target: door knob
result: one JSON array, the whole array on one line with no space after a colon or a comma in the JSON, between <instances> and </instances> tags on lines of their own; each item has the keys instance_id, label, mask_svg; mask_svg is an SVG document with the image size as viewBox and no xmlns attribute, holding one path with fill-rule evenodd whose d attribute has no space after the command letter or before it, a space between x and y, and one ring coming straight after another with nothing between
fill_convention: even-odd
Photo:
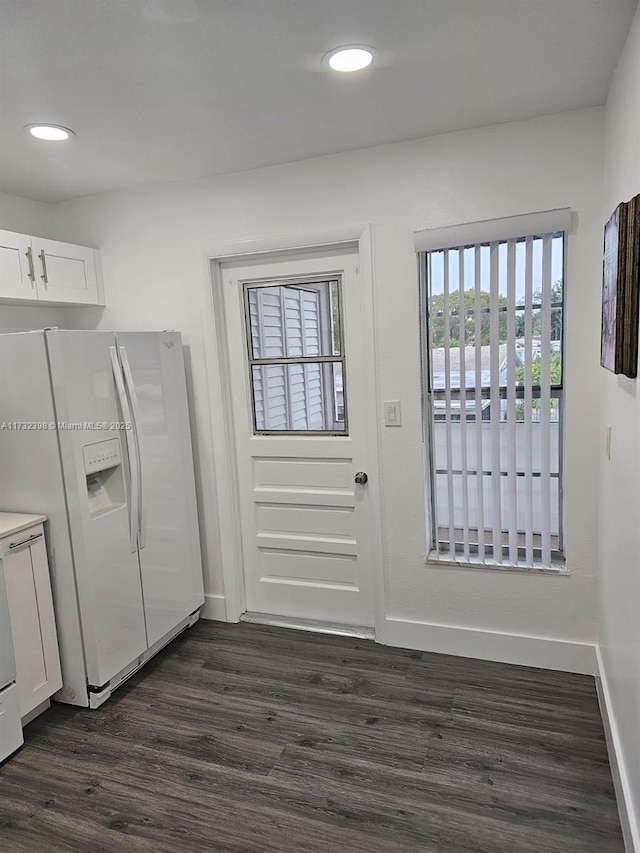
<instances>
[{"instance_id":1,"label":"door knob","mask_svg":"<svg viewBox=\"0 0 640 853\"><path fill-rule=\"evenodd\" d=\"M357 472L354 479L356 484L361 485L365 485L368 480L368 476L365 472Z\"/></svg>"}]
</instances>

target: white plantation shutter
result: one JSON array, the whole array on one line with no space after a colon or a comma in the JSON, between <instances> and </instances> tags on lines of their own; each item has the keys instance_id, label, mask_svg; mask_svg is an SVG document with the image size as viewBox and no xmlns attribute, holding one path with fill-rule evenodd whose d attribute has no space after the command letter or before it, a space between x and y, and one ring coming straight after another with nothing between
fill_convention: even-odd
<instances>
[{"instance_id":1,"label":"white plantation shutter","mask_svg":"<svg viewBox=\"0 0 640 853\"><path fill-rule=\"evenodd\" d=\"M308 356L320 355L320 340L319 295L317 291L300 291L301 295L304 329L304 354Z\"/></svg>"},{"instance_id":2,"label":"white plantation shutter","mask_svg":"<svg viewBox=\"0 0 640 853\"><path fill-rule=\"evenodd\" d=\"M252 368L253 375L252 379L253 385L254 406L256 426L257 429L266 429L266 420L264 406L264 387L265 381L264 366ZM256 289L250 289L248 295L250 308L249 315L250 334L252 351L256 357L259 357L261 352L261 341L259 320L258 313L258 298Z\"/></svg>"},{"instance_id":3,"label":"white plantation shutter","mask_svg":"<svg viewBox=\"0 0 640 853\"><path fill-rule=\"evenodd\" d=\"M302 314L300 294L300 290L292 288L283 288L281 292L285 310L287 347L286 348L286 355L289 357L298 357L303 355L302 326Z\"/></svg>"},{"instance_id":4,"label":"white plantation shutter","mask_svg":"<svg viewBox=\"0 0 640 853\"><path fill-rule=\"evenodd\" d=\"M280 297L277 291L266 288L249 290L249 303L256 310L250 311L251 321L251 336L254 355L259 358L283 357L284 351L284 335ZM278 430L287 428L288 420L288 409L284 365L261 365L252 367L253 375L256 426L257 430Z\"/></svg>"},{"instance_id":5,"label":"white plantation shutter","mask_svg":"<svg viewBox=\"0 0 640 853\"><path fill-rule=\"evenodd\" d=\"M251 343L254 358L288 358L317 356L321 355L319 295L317 291L290 286L253 288L248 290ZM256 430L289 430L300 431L325 429L325 413L324 409L321 365L308 363L299 364L292 363L285 365L252 365Z\"/></svg>"},{"instance_id":6,"label":"white plantation shutter","mask_svg":"<svg viewBox=\"0 0 640 853\"><path fill-rule=\"evenodd\" d=\"M285 355L283 317L283 309L280 294L276 289L262 288L259 294L259 309L261 340L261 358L280 358Z\"/></svg>"},{"instance_id":7,"label":"white plantation shutter","mask_svg":"<svg viewBox=\"0 0 640 853\"><path fill-rule=\"evenodd\" d=\"M443 229L446 246L439 249L436 232L423 232L422 243L433 247L423 254L423 303L426 309L424 336L428 387L426 416L430 443L431 498L430 515L434 559L524 567L560 567L562 562L561 437L563 394L561 376L564 276L564 228L553 229L553 225L568 226L566 210L528 217L531 230L539 222L552 229L516 235L514 221L523 226L526 217L508 220L507 239L500 239L498 225L489 223L479 232L492 239L455 244L455 229Z\"/></svg>"},{"instance_id":8,"label":"white plantation shutter","mask_svg":"<svg viewBox=\"0 0 640 853\"><path fill-rule=\"evenodd\" d=\"M257 358L262 357L261 352L261 342L260 327L258 311L258 290L254 288L248 290L248 299L250 308L249 315L249 319L251 342L253 356Z\"/></svg>"},{"instance_id":9,"label":"white plantation shutter","mask_svg":"<svg viewBox=\"0 0 640 853\"><path fill-rule=\"evenodd\" d=\"M288 368L288 375L290 394L290 412L289 429L296 430L305 430L308 428L307 419L306 396L304 370L303 365L297 364L291 364Z\"/></svg>"},{"instance_id":10,"label":"white plantation shutter","mask_svg":"<svg viewBox=\"0 0 640 853\"><path fill-rule=\"evenodd\" d=\"M320 364L304 364L305 380L305 384L307 391L308 428L312 430L321 430L325 428L325 418L324 403L322 385L322 370Z\"/></svg>"},{"instance_id":11,"label":"white plantation shutter","mask_svg":"<svg viewBox=\"0 0 640 853\"><path fill-rule=\"evenodd\" d=\"M320 364L307 364L303 366L306 397L306 405L308 429L313 430L319 430L324 428L325 418L322 383L322 370ZM308 356L320 355L320 319L319 296L317 291L300 290L303 331L303 355Z\"/></svg>"},{"instance_id":12,"label":"white plantation shutter","mask_svg":"<svg viewBox=\"0 0 640 853\"><path fill-rule=\"evenodd\" d=\"M264 371L265 403L265 420L268 429L287 429L288 410L284 367L280 365L265 365L260 368Z\"/></svg>"},{"instance_id":13,"label":"white plantation shutter","mask_svg":"<svg viewBox=\"0 0 640 853\"><path fill-rule=\"evenodd\" d=\"M287 352L290 357L301 356L320 356L320 330L319 293L313 290L286 288L286 318ZM289 377L291 401L291 416L289 428L293 430L311 430L324 428L323 402L320 364L291 364L289 368Z\"/></svg>"},{"instance_id":14,"label":"white plantation shutter","mask_svg":"<svg viewBox=\"0 0 640 853\"><path fill-rule=\"evenodd\" d=\"M297 288L283 287L280 291L280 295L285 345L283 355L290 357L301 356L303 352L302 347L302 324L300 292ZM287 429L294 430L303 430L307 429L305 398L304 378L301 364L291 364L284 367L287 387L288 410Z\"/></svg>"}]
</instances>

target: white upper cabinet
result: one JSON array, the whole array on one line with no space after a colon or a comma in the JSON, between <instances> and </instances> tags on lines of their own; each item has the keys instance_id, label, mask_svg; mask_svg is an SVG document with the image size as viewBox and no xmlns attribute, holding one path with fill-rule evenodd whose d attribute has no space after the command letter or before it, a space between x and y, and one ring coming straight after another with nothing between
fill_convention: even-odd
<instances>
[{"instance_id":1,"label":"white upper cabinet","mask_svg":"<svg viewBox=\"0 0 640 853\"><path fill-rule=\"evenodd\" d=\"M96 250L90 248L35 237L31 239L35 265L39 298L50 301L87 304L101 304L99 293Z\"/></svg>"},{"instance_id":2,"label":"white upper cabinet","mask_svg":"<svg viewBox=\"0 0 640 853\"><path fill-rule=\"evenodd\" d=\"M38 296L32 257L31 240L29 236L7 231L0 231L0 296L5 298L25 300L37 300Z\"/></svg>"},{"instance_id":3,"label":"white upper cabinet","mask_svg":"<svg viewBox=\"0 0 640 853\"><path fill-rule=\"evenodd\" d=\"M96 249L0 230L0 300L12 301L21 300L36 301L41 304L90 305L103 305L104 301L100 277L99 254Z\"/></svg>"}]
</instances>

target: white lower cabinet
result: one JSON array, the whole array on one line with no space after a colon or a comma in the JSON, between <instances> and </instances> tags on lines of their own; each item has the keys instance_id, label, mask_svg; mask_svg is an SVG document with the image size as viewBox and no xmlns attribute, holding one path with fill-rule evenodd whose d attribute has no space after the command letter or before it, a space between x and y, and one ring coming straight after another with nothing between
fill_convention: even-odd
<instances>
[{"instance_id":1,"label":"white lower cabinet","mask_svg":"<svg viewBox=\"0 0 640 853\"><path fill-rule=\"evenodd\" d=\"M16 681L21 720L25 723L48 706L51 695L61 688L62 682L58 645L43 525L37 524L14 533L0 540L4 556L4 571L13 641L16 670Z\"/></svg>"},{"instance_id":2,"label":"white lower cabinet","mask_svg":"<svg viewBox=\"0 0 640 853\"><path fill-rule=\"evenodd\" d=\"M0 690L0 763L6 759L24 743L20 719L18 692L16 685L12 684L4 690Z\"/></svg>"}]
</instances>

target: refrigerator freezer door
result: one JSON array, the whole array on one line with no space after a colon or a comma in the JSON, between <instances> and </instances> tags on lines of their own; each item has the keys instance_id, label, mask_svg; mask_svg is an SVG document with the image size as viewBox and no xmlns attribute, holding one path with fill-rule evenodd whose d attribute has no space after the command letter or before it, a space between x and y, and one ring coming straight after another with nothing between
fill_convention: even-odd
<instances>
[{"instance_id":1,"label":"refrigerator freezer door","mask_svg":"<svg viewBox=\"0 0 640 853\"><path fill-rule=\"evenodd\" d=\"M184 618L203 604L203 579L199 539L191 441L182 345L179 332L118 333L116 334L121 359L131 386L129 390L137 430L141 463L141 510L140 561L149 646L155 643Z\"/></svg>"},{"instance_id":2,"label":"refrigerator freezer door","mask_svg":"<svg viewBox=\"0 0 640 853\"><path fill-rule=\"evenodd\" d=\"M128 420L119 403L109 348L115 347L115 333L90 331L47 331L47 339L69 516L88 681L91 686L102 686L146 650L147 640L138 553L132 553L129 504L131 483L124 425ZM113 454L112 439L119 441L119 453Z\"/></svg>"}]
</instances>

